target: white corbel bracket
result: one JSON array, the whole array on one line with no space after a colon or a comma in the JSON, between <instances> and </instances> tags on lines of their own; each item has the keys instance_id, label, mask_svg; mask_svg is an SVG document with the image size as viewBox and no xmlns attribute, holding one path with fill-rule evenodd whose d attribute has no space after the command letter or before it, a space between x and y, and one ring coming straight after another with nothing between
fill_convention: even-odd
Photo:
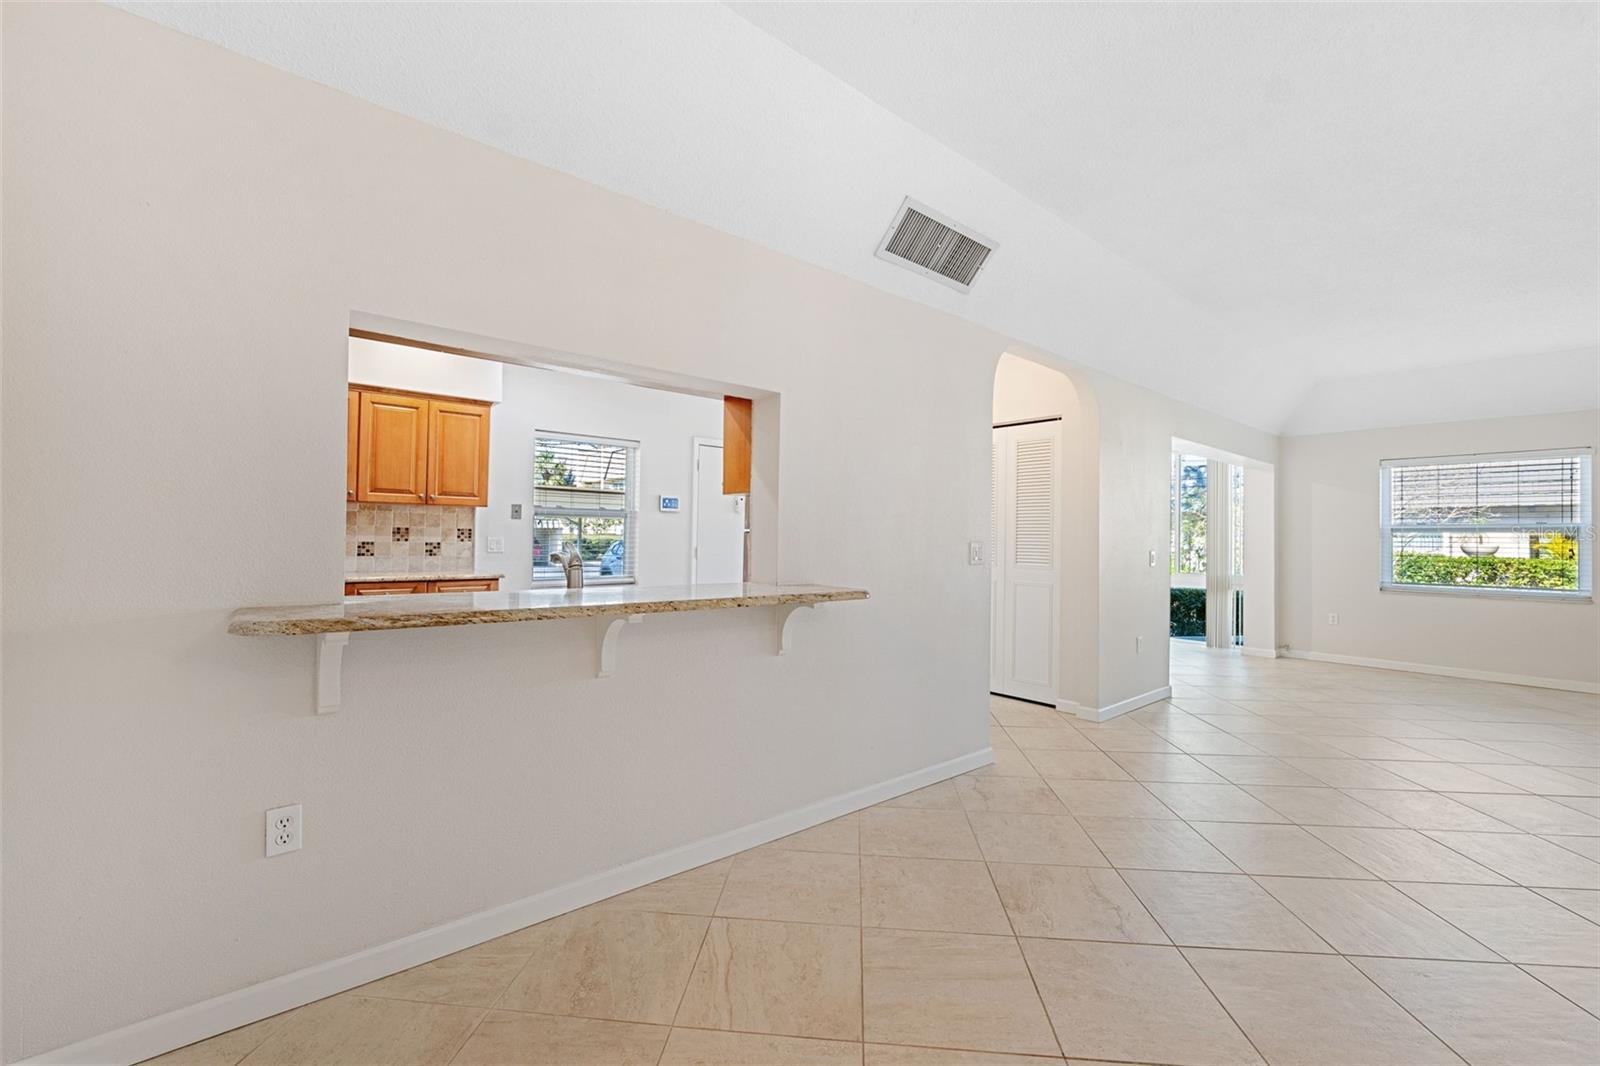
<instances>
[{"instance_id":1,"label":"white corbel bracket","mask_svg":"<svg viewBox=\"0 0 1600 1066\"><path fill-rule=\"evenodd\" d=\"M606 678L612 676L616 667L619 635L624 624L635 624L641 621L643 616L638 614L601 619L598 629L598 659L597 678Z\"/></svg>"},{"instance_id":2,"label":"white corbel bracket","mask_svg":"<svg viewBox=\"0 0 1600 1066\"><path fill-rule=\"evenodd\" d=\"M340 710L342 701L342 673L343 655L352 634L348 632L316 634L315 696L317 714L330 714ZM613 677L617 664L619 636L624 625L639 623L643 617L640 613L599 619L597 629L597 678ZM799 610L812 608L812 604L789 603L775 605L776 653L783 656L790 651L793 618Z\"/></svg>"},{"instance_id":3,"label":"white corbel bracket","mask_svg":"<svg viewBox=\"0 0 1600 1066\"><path fill-rule=\"evenodd\" d=\"M316 657L316 714L329 714L340 710L342 695L342 657L352 635L348 632L323 633L317 636Z\"/></svg>"},{"instance_id":4,"label":"white corbel bracket","mask_svg":"<svg viewBox=\"0 0 1600 1066\"><path fill-rule=\"evenodd\" d=\"M777 654L784 655L789 652L791 643L791 622L797 611L804 609L809 610L813 605L800 603L779 604L775 607L776 615L777 639Z\"/></svg>"}]
</instances>

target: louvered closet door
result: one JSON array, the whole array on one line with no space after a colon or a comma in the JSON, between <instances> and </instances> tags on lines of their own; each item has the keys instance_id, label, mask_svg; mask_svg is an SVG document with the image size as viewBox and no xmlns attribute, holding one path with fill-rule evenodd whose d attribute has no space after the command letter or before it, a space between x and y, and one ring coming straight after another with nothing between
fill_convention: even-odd
<instances>
[{"instance_id":1,"label":"louvered closet door","mask_svg":"<svg viewBox=\"0 0 1600 1066\"><path fill-rule=\"evenodd\" d=\"M1060 447L1059 421L997 428L994 441L999 456L995 513L997 519L994 587L998 596L997 642L998 668L992 680L992 692L1053 704L1057 701L1059 675L1060 561L1059 515Z\"/></svg>"}]
</instances>

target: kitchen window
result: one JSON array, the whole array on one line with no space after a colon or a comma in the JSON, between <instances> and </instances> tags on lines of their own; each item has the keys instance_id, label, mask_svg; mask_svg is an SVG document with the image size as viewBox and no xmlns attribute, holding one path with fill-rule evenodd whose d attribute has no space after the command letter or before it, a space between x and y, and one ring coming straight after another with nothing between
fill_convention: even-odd
<instances>
[{"instance_id":1,"label":"kitchen window","mask_svg":"<svg viewBox=\"0 0 1600 1066\"><path fill-rule=\"evenodd\" d=\"M1591 448L1388 460L1380 464L1380 587L1384 589L1589 599L1593 589L1594 529L1592 515Z\"/></svg>"},{"instance_id":2,"label":"kitchen window","mask_svg":"<svg viewBox=\"0 0 1600 1066\"><path fill-rule=\"evenodd\" d=\"M575 550L581 555L586 584L631 583L636 579L637 539L637 494L639 442L609 438L540 432L535 436L532 576L534 584L563 584L563 571L551 556Z\"/></svg>"}]
</instances>

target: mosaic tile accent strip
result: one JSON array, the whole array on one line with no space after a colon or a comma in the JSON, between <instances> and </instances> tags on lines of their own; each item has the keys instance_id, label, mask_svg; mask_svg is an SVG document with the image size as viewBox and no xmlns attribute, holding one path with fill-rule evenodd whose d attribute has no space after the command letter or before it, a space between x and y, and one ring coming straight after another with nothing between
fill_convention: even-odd
<instances>
[{"instance_id":1,"label":"mosaic tile accent strip","mask_svg":"<svg viewBox=\"0 0 1600 1066\"><path fill-rule=\"evenodd\" d=\"M356 547L356 553L358 557L373 557L375 554L375 542L371 541L358 541Z\"/></svg>"},{"instance_id":2,"label":"mosaic tile accent strip","mask_svg":"<svg viewBox=\"0 0 1600 1066\"><path fill-rule=\"evenodd\" d=\"M407 526L394 526L392 532L392 540L395 542L409 542L410 528Z\"/></svg>"},{"instance_id":3,"label":"mosaic tile accent strip","mask_svg":"<svg viewBox=\"0 0 1600 1066\"><path fill-rule=\"evenodd\" d=\"M474 530L469 527L462 527L455 530L457 542L470 543L473 539Z\"/></svg>"},{"instance_id":4,"label":"mosaic tile accent strip","mask_svg":"<svg viewBox=\"0 0 1600 1066\"><path fill-rule=\"evenodd\" d=\"M435 541L429 541L424 543L424 552L426 557L440 557L442 546L441 542Z\"/></svg>"}]
</instances>

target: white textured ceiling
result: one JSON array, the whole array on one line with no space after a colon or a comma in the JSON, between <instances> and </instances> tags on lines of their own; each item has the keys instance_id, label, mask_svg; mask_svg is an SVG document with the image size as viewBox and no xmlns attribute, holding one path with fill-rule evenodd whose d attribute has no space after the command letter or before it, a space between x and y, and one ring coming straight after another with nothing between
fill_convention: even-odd
<instances>
[{"instance_id":1,"label":"white textured ceiling","mask_svg":"<svg viewBox=\"0 0 1600 1066\"><path fill-rule=\"evenodd\" d=\"M1217 315L1227 325L1229 350L1272 350L1289 362L1321 364L1351 374L1572 347L1596 341L1596 9L1590 4L797 4L735 5L741 14Z\"/></svg>"},{"instance_id":2,"label":"white textured ceiling","mask_svg":"<svg viewBox=\"0 0 1600 1066\"><path fill-rule=\"evenodd\" d=\"M992 327L1023 341L1269 430L1283 428L1319 394L1317 429L1339 424L1326 380L1578 348L1592 353L1597 342L1596 10L1590 5L767 4L763 5L413 5L129 3L129 10L317 81ZM906 193L995 237L1001 249L967 297L872 258L883 228ZM1508 393L1501 414L1574 407L1570 381Z\"/></svg>"}]
</instances>

